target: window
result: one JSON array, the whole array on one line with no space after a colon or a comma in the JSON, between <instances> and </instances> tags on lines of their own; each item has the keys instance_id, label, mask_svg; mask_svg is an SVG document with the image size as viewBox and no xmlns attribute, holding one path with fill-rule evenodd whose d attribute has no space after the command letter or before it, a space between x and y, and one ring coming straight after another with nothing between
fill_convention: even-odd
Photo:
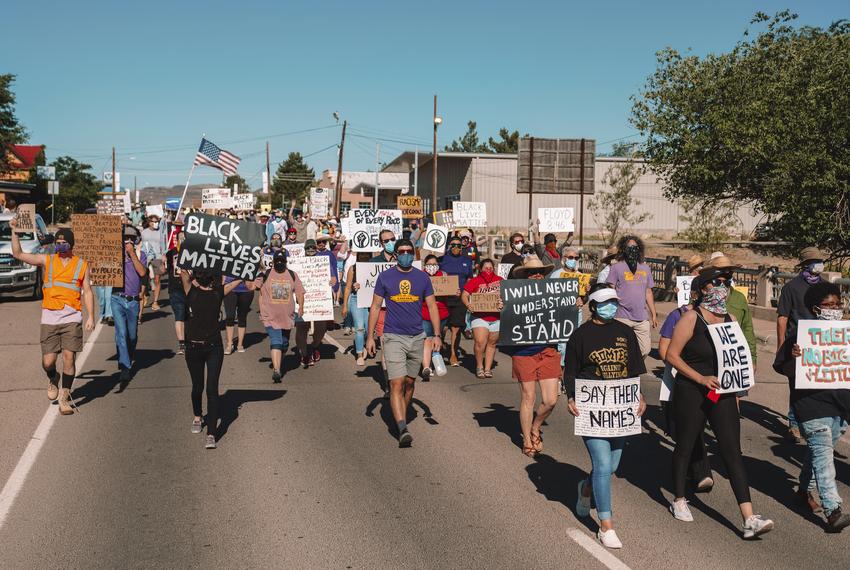
<instances>
[{"instance_id":1,"label":"window","mask_svg":"<svg viewBox=\"0 0 850 570\"><path fill-rule=\"evenodd\" d=\"M346 213L351 210L351 202L341 202L341 211L342 213Z\"/></svg>"},{"instance_id":2,"label":"window","mask_svg":"<svg viewBox=\"0 0 850 570\"><path fill-rule=\"evenodd\" d=\"M453 194L455 195L450 195L445 197L446 203L446 209L452 209L452 205L454 201L460 201L460 194Z\"/></svg>"},{"instance_id":3,"label":"window","mask_svg":"<svg viewBox=\"0 0 850 570\"><path fill-rule=\"evenodd\" d=\"M373 202L370 201L366 202L360 202L358 203L358 207L362 209L371 209L372 207L372 203Z\"/></svg>"}]
</instances>

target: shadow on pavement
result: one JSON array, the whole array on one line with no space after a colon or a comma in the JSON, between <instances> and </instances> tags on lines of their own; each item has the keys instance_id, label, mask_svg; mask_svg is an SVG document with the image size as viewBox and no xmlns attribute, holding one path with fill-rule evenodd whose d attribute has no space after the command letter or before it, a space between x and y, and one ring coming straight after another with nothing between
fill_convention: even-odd
<instances>
[{"instance_id":1,"label":"shadow on pavement","mask_svg":"<svg viewBox=\"0 0 850 570\"><path fill-rule=\"evenodd\" d=\"M542 452L536 457L534 461L525 468L530 481L535 485L537 492L543 495L547 500L563 504L590 532L596 533L598 527L593 519L589 517L580 517L576 514L575 509L578 497L578 482L587 478L587 474L575 466L559 462Z\"/></svg>"},{"instance_id":2,"label":"shadow on pavement","mask_svg":"<svg viewBox=\"0 0 850 570\"><path fill-rule=\"evenodd\" d=\"M771 432L779 436L785 436L788 432L788 420L786 415L777 412L767 407L747 399L742 399L740 403L740 409L741 417L751 421Z\"/></svg>"},{"instance_id":3,"label":"shadow on pavement","mask_svg":"<svg viewBox=\"0 0 850 570\"><path fill-rule=\"evenodd\" d=\"M238 389L229 389L219 397L219 418L220 420L217 439L221 440L227 432L232 423L238 419L240 409L245 403L252 402L267 402L277 400L283 397L287 392L287 390L278 390L262 389L258 390Z\"/></svg>"},{"instance_id":4,"label":"shadow on pavement","mask_svg":"<svg viewBox=\"0 0 850 570\"><path fill-rule=\"evenodd\" d=\"M491 403L487 409L491 411L483 412L473 412L473 418L481 428L490 427L494 428L499 432L507 435L515 446L522 449L522 438L519 419L519 412L512 406L508 406L498 403Z\"/></svg>"},{"instance_id":5,"label":"shadow on pavement","mask_svg":"<svg viewBox=\"0 0 850 570\"><path fill-rule=\"evenodd\" d=\"M389 435L395 439L398 435L397 427L388 398L379 397L372 400L367 407L364 414L368 417L374 417L376 408L380 407L379 413L387 428ZM418 417L417 407L422 410L423 417L426 423L433 425L439 425L439 422L434 418L429 406L420 400L414 397L411 401L411 405L408 411L406 420L409 425Z\"/></svg>"},{"instance_id":6,"label":"shadow on pavement","mask_svg":"<svg viewBox=\"0 0 850 570\"><path fill-rule=\"evenodd\" d=\"M120 383L120 372L116 371L110 375L94 375L101 374L106 371L100 370L93 370L77 376L77 378L87 380L86 384L73 388L72 397L75 401L76 406L81 407L107 395L111 392L118 386L117 393L123 392L126 388L130 381Z\"/></svg>"}]
</instances>

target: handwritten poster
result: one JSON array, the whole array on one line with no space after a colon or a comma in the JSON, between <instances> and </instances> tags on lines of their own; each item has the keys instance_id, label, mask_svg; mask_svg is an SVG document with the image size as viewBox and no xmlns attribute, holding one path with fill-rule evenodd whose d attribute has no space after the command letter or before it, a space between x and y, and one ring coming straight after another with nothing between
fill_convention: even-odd
<instances>
[{"instance_id":1,"label":"handwritten poster","mask_svg":"<svg viewBox=\"0 0 850 570\"><path fill-rule=\"evenodd\" d=\"M850 320L829 321L825 320L799 320L798 325L797 342L803 354L797 359L795 385L796 389L835 389L850 388Z\"/></svg>"},{"instance_id":2,"label":"handwritten poster","mask_svg":"<svg viewBox=\"0 0 850 570\"><path fill-rule=\"evenodd\" d=\"M178 266L187 269L208 269L240 279L253 280L262 272L262 244L265 239L265 228L261 224L198 213L191 213L186 216L183 232L185 239L181 248Z\"/></svg>"},{"instance_id":3,"label":"handwritten poster","mask_svg":"<svg viewBox=\"0 0 850 570\"><path fill-rule=\"evenodd\" d=\"M287 252L287 258L290 259L294 257L301 257L305 256L305 243L298 243L296 244L284 244L283 248L284 247Z\"/></svg>"},{"instance_id":4,"label":"handwritten poster","mask_svg":"<svg viewBox=\"0 0 850 570\"><path fill-rule=\"evenodd\" d=\"M539 233L566 233L575 231L574 220L574 208L560 207L558 208L538 208Z\"/></svg>"},{"instance_id":5,"label":"handwritten poster","mask_svg":"<svg viewBox=\"0 0 850 570\"><path fill-rule=\"evenodd\" d=\"M576 388L575 401L579 414L575 419L575 435L591 437L620 437L641 434L641 419L638 413L640 402L640 377L615 380L592 380L576 379Z\"/></svg>"},{"instance_id":6,"label":"handwritten poster","mask_svg":"<svg viewBox=\"0 0 850 570\"><path fill-rule=\"evenodd\" d=\"M92 284L97 286L118 287L123 287L124 281L123 265L124 257L124 251L122 235L123 229L120 215L86 214L72 214L71 219L75 240L74 253L88 262Z\"/></svg>"},{"instance_id":7,"label":"handwritten poster","mask_svg":"<svg viewBox=\"0 0 850 570\"><path fill-rule=\"evenodd\" d=\"M384 271L396 265L396 262L357 262L355 265L356 282L360 284L357 296L358 308L370 308L374 295L374 291L378 275ZM421 270L421 260L414 260L414 267Z\"/></svg>"},{"instance_id":8,"label":"handwritten poster","mask_svg":"<svg viewBox=\"0 0 850 570\"><path fill-rule=\"evenodd\" d=\"M229 209L233 207L233 204L231 196L231 190L228 188L207 188L202 190L202 210L210 210Z\"/></svg>"},{"instance_id":9,"label":"handwritten poster","mask_svg":"<svg viewBox=\"0 0 850 570\"><path fill-rule=\"evenodd\" d=\"M489 292L470 294L468 306L469 311L474 313L499 312L499 301L500 297L498 291L493 291Z\"/></svg>"},{"instance_id":10,"label":"handwritten poster","mask_svg":"<svg viewBox=\"0 0 850 570\"><path fill-rule=\"evenodd\" d=\"M504 305L500 317L501 321L499 340L499 345L548 344L567 341L579 324L580 311L576 305L579 292L579 280L567 278L568 279L511 279L500 282L500 293Z\"/></svg>"},{"instance_id":11,"label":"handwritten poster","mask_svg":"<svg viewBox=\"0 0 850 570\"><path fill-rule=\"evenodd\" d=\"M164 217L163 205L159 204L160 205L149 205L145 207L145 214L147 217L156 216L161 219Z\"/></svg>"},{"instance_id":12,"label":"handwritten poster","mask_svg":"<svg viewBox=\"0 0 850 570\"><path fill-rule=\"evenodd\" d=\"M691 284L695 276L685 275L687 276L676 276L676 287L678 288L677 297L677 306L681 307L690 304Z\"/></svg>"},{"instance_id":13,"label":"handwritten poster","mask_svg":"<svg viewBox=\"0 0 850 570\"><path fill-rule=\"evenodd\" d=\"M433 219L435 224L443 227L448 230L452 230L456 227L456 223L455 223L452 210L433 211Z\"/></svg>"},{"instance_id":14,"label":"handwritten poster","mask_svg":"<svg viewBox=\"0 0 850 570\"><path fill-rule=\"evenodd\" d=\"M401 211L403 219L417 219L422 218L424 214L422 198L419 196L413 196L399 195L397 198L397 209Z\"/></svg>"},{"instance_id":15,"label":"handwritten poster","mask_svg":"<svg viewBox=\"0 0 850 570\"><path fill-rule=\"evenodd\" d=\"M123 198L111 198L104 198L97 201L96 205L97 213L107 215L124 215L124 203Z\"/></svg>"},{"instance_id":16,"label":"handwritten poster","mask_svg":"<svg viewBox=\"0 0 850 570\"><path fill-rule=\"evenodd\" d=\"M459 280L457 275L444 275L442 276L434 276L430 278L433 286L435 296L456 296L459 289Z\"/></svg>"},{"instance_id":17,"label":"handwritten poster","mask_svg":"<svg viewBox=\"0 0 850 570\"><path fill-rule=\"evenodd\" d=\"M486 203L482 202L466 202L454 201L452 206L454 225L475 228L482 228L487 226Z\"/></svg>"},{"instance_id":18,"label":"handwritten poster","mask_svg":"<svg viewBox=\"0 0 850 570\"><path fill-rule=\"evenodd\" d=\"M26 233L34 233L36 230L36 212L34 204L22 204L17 207L17 222L15 230L15 233L19 234Z\"/></svg>"},{"instance_id":19,"label":"handwritten poster","mask_svg":"<svg viewBox=\"0 0 850 570\"><path fill-rule=\"evenodd\" d=\"M440 255L444 255L448 236L448 229L442 226L429 223L423 240L422 249L434 252Z\"/></svg>"},{"instance_id":20,"label":"handwritten poster","mask_svg":"<svg viewBox=\"0 0 850 570\"><path fill-rule=\"evenodd\" d=\"M350 246L353 252L376 252L381 251L383 247L379 239L380 232L385 229L392 231L397 239L402 236L402 215L400 210L351 209L349 213Z\"/></svg>"},{"instance_id":21,"label":"handwritten poster","mask_svg":"<svg viewBox=\"0 0 850 570\"><path fill-rule=\"evenodd\" d=\"M313 187L310 190L310 217L314 219L322 219L328 217L329 207L329 192L327 188Z\"/></svg>"},{"instance_id":22,"label":"handwritten poster","mask_svg":"<svg viewBox=\"0 0 850 570\"><path fill-rule=\"evenodd\" d=\"M235 194L232 200L233 204L233 208L238 211L246 211L250 210L254 208L254 203L255 199L254 194L250 193L242 193L240 194Z\"/></svg>"},{"instance_id":23,"label":"handwritten poster","mask_svg":"<svg viewBox=\"0 0 850 570\"><path fill-rule=\"evenodd\" d=\"M497 267L497 274L504 279L507 279L509 275L511 270L514 266L514 264L504 263L499 263Z\"/></svg>"},{"instance_id":24,"label":"handwritten poster","mask_svg":"<svg viewBox=\"0 0 850 570\"><path fill-rule=\"evenodd\" d=\"M287 268L296 273L302 282L305 291L304 295L303 320L308 321L325 321L334 319L333 304L333 292L330 283L331 276L330 269L330 257L323 255L290 257L287 261Z\"/></svg>"},{"instance_id":25,"label":"handwritten poster","mask_svg":"<svg viewBox=\"0 0 850 570\"><path fill-rule=\"evenodd\" d=\"M721 388L716 390L716 394L734 393L750 389L755 383L755 377L752 356L748 344L741 328L737 321L708 325L708 329L715 348L718 370L718 382Z\"/></svg>"}]
</instances>

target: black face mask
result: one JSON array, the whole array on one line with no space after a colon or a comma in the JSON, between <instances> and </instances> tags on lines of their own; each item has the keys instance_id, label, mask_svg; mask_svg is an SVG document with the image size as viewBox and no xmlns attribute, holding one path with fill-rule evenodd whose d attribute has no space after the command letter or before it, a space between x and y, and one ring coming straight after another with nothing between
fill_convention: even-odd
<instances>
[{"instance_id":1,"label":"black face mask","mask_svg":"<svg viewBox=\"0 0 850 570\"><path fill-rule=\"evenodd\" d=\"M200 286L208 288L211 287L213 280L212 276L207 274L200 274L195 276L195 280Z\"/></svg>"},{"instance_id":2,"label":"black face mask","mask_svg":"<svg viewBox=\"0 0 850 570\"><path fill-rule=\"evenodd\" d=\"M638 262L640 257L640 250L639 246L628 246L625 251L624 257L627 264L629 268L633 273L636 271Z\"/></svg>"},{"instance_id":3,"label":"black face mask","mask_svg":"<svg viewBox=\"0 0 850 570\"><path fill-rule=\"evenodd\" d=\"M286 269L287 265L285 260L283 261L275 261L273 265L274 265L274 269L279 273L283 273Z\"/></svg>"}]
</instances>

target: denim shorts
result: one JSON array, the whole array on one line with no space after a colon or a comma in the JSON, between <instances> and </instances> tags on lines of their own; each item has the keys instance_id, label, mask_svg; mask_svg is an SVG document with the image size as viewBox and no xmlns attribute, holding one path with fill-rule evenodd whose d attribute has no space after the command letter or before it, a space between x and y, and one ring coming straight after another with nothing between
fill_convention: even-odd
<instances>
[{"instance_id":1,"label":"denim shorts","mask_svg":"<svg viewBox=\"0 0 850 570\"><path fill-rule=\"evenodd\" d=\"M491 321L487 321L483 319L477 318L472 320L471 325L471 329L480 328L487 328L489 333L498 333L500 330L500 320Z\"/></svg>"},{"instance_id":2,"label":"denim shorts","mask_svg":"<svg viewBox=\"0 0 850 570\"><path fill-rule=\"evenodd\" d=\"M288 348L289 342L289 337L290 329L278 329L271 327L265 327L269 340L271 350L280 350L285 352Z\"/></svg>"},{"instance_id":3,"label":"denim shorts","mask_svg":"<svg viewBox=\"0 0 850 570\"><path fill-rule=\"evenodd\" d=\"M423 331L426 337L430 338L436 336L432 324L430 320L423 319ZM446 326L448 318L440 320L440 324L441 332Z\"/></svg>"},{"instance_id":4,"label":"denim shorts","mask_svg":"<svg viewBox=\"0 0 850 570\"><path fill-rule=\"evenodd\" d=\"M186 302L185 295L183 291L174 290L169 292L169 299L173 314L176 322L186 322Z\"/></svg>"}]
</instances>

